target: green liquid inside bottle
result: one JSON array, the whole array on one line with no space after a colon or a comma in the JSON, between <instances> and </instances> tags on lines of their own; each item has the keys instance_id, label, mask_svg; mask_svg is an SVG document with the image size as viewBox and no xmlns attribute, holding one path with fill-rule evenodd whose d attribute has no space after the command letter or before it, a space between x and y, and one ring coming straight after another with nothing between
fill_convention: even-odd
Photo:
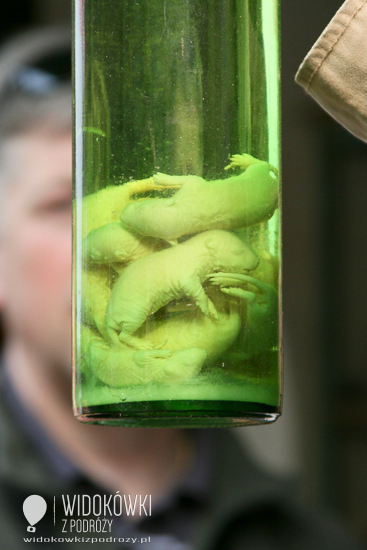
<instances>
[{"instance_id":1,"label":"green liquid inside bottle","mask_svg":"<svg viewBox=\"0 0 367 550\"><path fill-rule=\"evenodd\" d=\"M281 372L279 342L279 89L277 1L269 0L206 1L192 0L122 2L115 0L75 0L75 128L74 273L74 412L81 421L131 426L219 426L252 424L276 420L281 408Z\"/></svg>"}]
</instances>

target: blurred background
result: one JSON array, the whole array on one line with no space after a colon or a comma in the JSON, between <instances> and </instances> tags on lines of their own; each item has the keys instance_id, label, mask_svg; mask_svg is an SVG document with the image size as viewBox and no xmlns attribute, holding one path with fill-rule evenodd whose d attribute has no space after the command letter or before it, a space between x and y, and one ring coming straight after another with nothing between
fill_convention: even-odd
<instances>
[{"instance_id":1,"label":"blurred background","mask_svg":"<svg viewBox=\"0 0 367 550\"><path fill-rule=\"evenodd\" d=\"M367 146L349 134L335 122L294 83L294 75L303 59L341 4L341 0L281 0L282 22L283 159L284 309L285 343L285 390L284 415L275 425L238 429L236 433L255 458L270 470L285 476L299 476L301 494L312 503L326 505L341 515L367 543L367 329L366 325L367 293ZM12 0L0 19L0 40L31 25L54 23L71 23L71 0Z\"/></svg>"}]
</instances>

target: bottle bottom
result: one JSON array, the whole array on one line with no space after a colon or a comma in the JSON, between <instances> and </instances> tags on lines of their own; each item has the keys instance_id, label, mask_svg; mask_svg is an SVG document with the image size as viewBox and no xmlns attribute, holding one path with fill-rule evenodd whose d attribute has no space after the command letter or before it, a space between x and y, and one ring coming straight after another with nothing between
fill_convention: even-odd
<instances>
[{"instance_id":1,"label":"bottle bottom","mask_svg":"<svg viewBox=\"0 0 367 550\"><path fill-rule=\"evenodd\" d=\"M281 415L281 408L260 403L251 402L191 400L169 400L165 401L152 401L124 403L116 403L77 408L74 413L78 420L84 423L114 426L135 427L159 427L184 428L229 427L256 425L274 422Z\"/></svg>"}]
</instances>

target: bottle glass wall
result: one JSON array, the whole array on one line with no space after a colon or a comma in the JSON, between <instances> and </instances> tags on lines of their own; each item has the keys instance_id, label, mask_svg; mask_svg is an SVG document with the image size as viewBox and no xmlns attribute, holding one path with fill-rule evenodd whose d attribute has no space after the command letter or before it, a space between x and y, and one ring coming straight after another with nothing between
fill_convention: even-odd
<instances>
[{"instance_id":1,"label":"bottle glass wall","mask_svg":"<svg viewBox=\"0 0 367 550\"><path fill-rule=\"evenodd\" d=\"M81 421L132 426L209 426L254 424L276 420L281 411L281 388L279 280L280 250L279 199L280 173L278 25L278 0L82 0L74 0L74 224L73 228L74 330L74 412Z\"/></svg>"}]
</instances>

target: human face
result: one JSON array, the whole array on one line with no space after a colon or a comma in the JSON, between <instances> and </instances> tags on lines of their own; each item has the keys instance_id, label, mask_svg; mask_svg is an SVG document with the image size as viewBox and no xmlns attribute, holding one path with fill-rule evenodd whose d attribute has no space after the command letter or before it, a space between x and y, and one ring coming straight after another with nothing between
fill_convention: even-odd
<instances>
[{"instance_id":1,"label":"human face","mask_svg":"<svg viewBox=\"0 0 367 550\"><path fill-rule=\"evenodd\" d=\"M65 365L70 369L71 345L71 191L72 157L71 135L52 134L40 131L36 131L14 139L11 145L11 162L16 162L16 169L11 169L11 177L4 188L0 203L0 307L4 320L6 338L21 344L42 362Z\"/></svg>"}]
</instances>

